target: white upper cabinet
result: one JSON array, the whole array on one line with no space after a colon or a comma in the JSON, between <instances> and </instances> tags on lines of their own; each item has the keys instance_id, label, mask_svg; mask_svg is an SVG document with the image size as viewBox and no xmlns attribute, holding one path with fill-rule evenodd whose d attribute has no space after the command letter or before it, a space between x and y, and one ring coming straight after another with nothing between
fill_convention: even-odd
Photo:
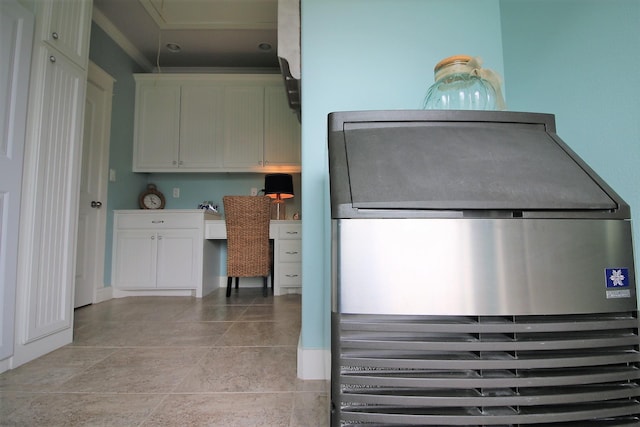
<instances>
[{"instance_id":1,"label":"white upper cabinet","mask_svg":"<svg viewBox=\"0 0 640 427\"><path fill-rule=\"evenodd\" d=\"M136 109L133 171L141 172L300 172L300 128L295 115L288 107L283 84L279 75L227 75L223 74L203 75L166 74L162 75L136 74Z\"/></svg>"},{"instance_id":2,"label":"white upper cabinet","mask_svg":"<svg viewBox=\"0 0 640 427\"><path fill-rule=\"evenodd\" d=\"M81 0L58 0L54 1L43 1L38 3L42 8L42 14L41 39L53 47L84 69L87 68L88 60L89 38L91 23L91 12L92 6L91 1Z\"/></svg>"},{"instance_id":3,"label":"white upper cabinet","mask_svg":"<svg viewBox=\"0 0 640 427\"><path fill-rule=\"evenodd\" d=\"M275 166L287 167L300 165L301 151L301 129L295 113L289 107L285 91L279 86L267 86L265 89L265 101L264 118L265 122L264 139L264 161L266 167Z\"/></svg>"},{"instance_id":4,"label":"white upper cabinet","mask_svg":"<svg viewBox=\"0 0 640 427\"><path fill-rule=\"evenodd\" d=\"M179 122L180 104L180 87L168 85L150 86L145 85L137 87L136 101L137 105L135 117L135 137L137 142L134 146L134 161L140 170L148 170L178 167L178 161L180 126Z\"/></svg>"},{"instance_id":5,"label":"white upper cabinet","mask_svg":"<svg viewBox=\"0 0 640 427\"><path fill-rule=\"evenodd\" d=\"M225 108L223 101L224 89L216 86L183 85L181 94L180 123L180 139L179 166L183 168L202 169L222 166L222 146L224 138L224 127L219 119L223 114Z\"/></svg>"},{"instance_id":6,"label":"white upper cabinet","mask_svg":"<svg viewBox=\"0 0 640 427\"><path fill-rule=\"evenodd\" d=\"M232 168L261 168L263 164L263 145L264 111L263 107L264 93L263 87L257 86L249 86L247 87L230 87L225 90L226 107L224 117L225 136L224 145L224 166Z\"/></svg>"}]
</instances>

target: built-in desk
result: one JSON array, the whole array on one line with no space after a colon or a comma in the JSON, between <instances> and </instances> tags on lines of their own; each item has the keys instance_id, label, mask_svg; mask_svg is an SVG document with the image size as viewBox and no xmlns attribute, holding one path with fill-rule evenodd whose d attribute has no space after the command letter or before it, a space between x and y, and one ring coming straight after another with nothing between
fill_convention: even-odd
<instances>
[{"instance_id":1,"label":"built-in desk","mask_svg":"<svg viewBox=\"0 0 640 427\"><path fill-rule=\"evenodd\" d=\"M136 295L190 295L201 297L220 287L226 286L224 263L226 233L225 222L218 216L199 210L116 210L115 214L112 271L113 297ZM270 237L274 242L274 295L301 292L302 283L301 270L301 221L271 221ZM252 278L244 281L251 282Z\"/></svg>"},{"instance_id":2,"label":"built-in desk","mask_svg":"<svg viewBox=\"0 0 640 427\"><path fill-rule=\"evenodd\" d=\"M288 293L301 292L302 285L301 262L301 221L281 221L271 221L269 237L274 241L274 295L280 295ZM210 240L222 240L226 239L226 230L225 223L223 219L205 221L205 239ZM215 271L210 273L215 275Z\"/></svg>"}]
</instances>

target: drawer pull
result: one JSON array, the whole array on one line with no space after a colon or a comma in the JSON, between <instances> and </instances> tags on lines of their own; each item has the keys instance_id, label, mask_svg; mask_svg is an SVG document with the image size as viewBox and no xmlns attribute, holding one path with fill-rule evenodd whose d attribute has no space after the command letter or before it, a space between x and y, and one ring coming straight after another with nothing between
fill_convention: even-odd
<instances>
[{"instance_id":1,"label":"drawer pull","mask_svg":"<svg viewBox=\"0 0 640 427\"><path fill-rule=\"evenodd\" d=\"M294 255L300 253L296 251L286 251L285 253L289 255Z\"/></svg>"},{"instance_id":2,"label":"drawer pull","mask_svg":"<svg viewBox=\"0 0 640 427\"><path fill-rule=\"evenodd\" d=\"M298 276L298 274L286 274L285 276L289 278L299 277Z\"/></svg>"},{"instance_id":3,"label":"drawer pull","mask_svg":"<svg viewBox=\"0 0 640 427\"><path fill-rule=\"evenodd\" d=\"M287 231L286 234L292 235L296 235L299 233L296 231Z\"/></svg>"},{"instance_id":4,"label":"drawer pull","mask_svg":"<svg viewBox=\"0 0 640 427\"><path fill-rule=\"evenodd\" d=\"M152 222L151 220L152 224L160 224L164 223L164 220L152 220Z\"/></svg>"}]
</instances>

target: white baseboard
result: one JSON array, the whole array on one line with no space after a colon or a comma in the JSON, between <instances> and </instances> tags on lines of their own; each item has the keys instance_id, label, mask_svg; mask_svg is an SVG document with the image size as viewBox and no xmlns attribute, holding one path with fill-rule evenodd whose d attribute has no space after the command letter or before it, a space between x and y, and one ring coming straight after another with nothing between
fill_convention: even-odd
<instances>
[{"instance_id":1,"label":"white baseboard","mask_svg":"<svg viewBox=\"0 0 640 427\"><path fill-rule=\"evenodd\" d=\"M103 287L96 290L95 298L94 303L98 303L103 302L109 300L113 298L113 288L111 287Z\"/></svg>"},{"instance_id":2,"label":"white baseboard","mask_svg":"<svg viewBox=\"0 0 640 427\"><path fill-rule=\"evenodd\" d=\"M331 380L331 353L330 349L306 349L301 347L301 341L300 339L298 344L297 361L297 377L303 380Z\"/></svg>"},{"instance_id":3,"label":"white baseboard","mask_svg":"<svg viewBox=\"0 0 640 427\"><path fill-rule=\"evenodd\" d=\"M195 296L195 290L188 289L182 290L160 290L156 289L146 290L129 290L113 289L112 294L113 298L120 298L134 296Z\"/></svg>"},{"instance_id":4,"label":"white baseboard","mask_svg":"<svg viewBox=\"0 0 640 427\"><path fill-rule=\"evenodd\" d=\"M240 280L240 288L263 288L263 282L261 277L241 277ZM220 276L218 280L220 288L227 288L227 276ZM235 287L235 278L232 285ZM271 286L269 278L268 286Z\"/></svg>"},{"instance_id":5,"label":"white baseboard","mask_svg":"<svg viewBox=\"0 0 640 427\"><path fill-rule=\"evenodd\" d=\"M5 359L5 360L0 361L0 374L10 369L9 359Z\"/></svg>"}]
</instances>

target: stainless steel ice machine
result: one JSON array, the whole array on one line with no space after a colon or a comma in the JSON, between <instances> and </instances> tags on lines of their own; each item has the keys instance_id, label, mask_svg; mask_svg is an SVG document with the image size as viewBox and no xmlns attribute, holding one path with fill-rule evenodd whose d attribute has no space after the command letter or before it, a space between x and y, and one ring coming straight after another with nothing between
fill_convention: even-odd
<instances>
[{"instance_id":1,"label":"stainless steel ice machine","mask_svg":"<svg viewBox=\"0 0 640 427\"><path fill-rule=\"evenodd\" d=\"M639 350L635 277L629 206L556 135L554 116L546 114L474 111L366 111L329 114L329 158L332 228L332 426L350 425L585 426L623 426L640 424Z\"/></svg>"}]
</instances>

